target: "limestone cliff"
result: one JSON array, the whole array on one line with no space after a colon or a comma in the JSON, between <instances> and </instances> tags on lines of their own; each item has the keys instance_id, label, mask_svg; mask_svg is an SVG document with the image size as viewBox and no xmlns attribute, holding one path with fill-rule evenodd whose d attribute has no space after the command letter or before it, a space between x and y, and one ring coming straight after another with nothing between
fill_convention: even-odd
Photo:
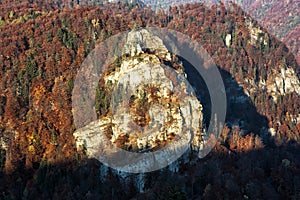
<instances>
[{"instance_id":1,"label":"limestone cliff","mask_svg":"<svg viewBox=\"0 0 300 200\"><path fill-rule=\"evenodd\" d=\"M101 116L99 120L91 123L85 127L77 130L74 134L78 148L85 151L91 157L95 157L99 151L99 141L103 141L106 136L111 143L104 148L110 148L112 144L128 151L137 152L146 152L159 150L170 143L174 143L174 149L180 148L181 144L180 140L187 142L192 137L191 147L197 151L203 146L205 139L204 129L202 125L203 118L202 111L202 106L196 96L191 85L185 78L182 65L176 67L164 65L163 63L172 63L176 57L170 53L160 38L156 36L144 29L131 32L127 36L127 40L122 52L124 56L114 65L115 69L110 72L104 74L104 82L114 86L113 92L111 93L110 110L107 115Z\"/></svg>"}]
</instances>

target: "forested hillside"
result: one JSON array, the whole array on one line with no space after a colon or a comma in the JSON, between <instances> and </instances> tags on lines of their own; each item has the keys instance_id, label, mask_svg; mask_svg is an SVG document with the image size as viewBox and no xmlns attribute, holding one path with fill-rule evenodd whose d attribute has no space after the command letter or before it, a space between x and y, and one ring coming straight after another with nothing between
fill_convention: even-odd
<instances>
[{"instance_id":1,"label":"forested hillside","mask_svg":"<svg viewBox=\"0 0 300 200\"><path fill-rule=\"evenodd\" d=\"M300 53L299 46L300 44L299 40L300 32L299 30L300 26L300 20L299 16L300 12L299 9L300 5L299 1L293 0L285 0L281 1L277 0L257 1L249 0L251 1L243 1L239 4L242 6L254 17L258 20L260 24L264 26L270 33L274 35L286 44L290 51L294 53L297 57L298 63L300 63Z\"/></svg>"},{"instance_id":2,"label":"forested hillside","mask_svg":"<svg viewBox=\"0 0 300 200\"><path fill-rule=\"evenodd\" d=\"M197 197L211 199L219 198L238 199L255 199L300 198L300 160L299 156L300 126L299 67L294 56L284 44L271 35L239 7L234 5L226 9L223 4L207 7L200 3L171 8L169 15L163 12L154 13L151 9L125 3L107 4L100 6L76 6L71 8L57 2L29 1L0 1L0 136L2 144L0 150L0 199L121 199L139 198L154 199L192 199ZM71 95L78 69L85 58L96 45L113 35L123 31L145 26L165 27L182 32L202 44L214 60L222 75L225 85L228 102L226 124L215 148L206 158L181 166L179 172L174 173L167 170L146 174L145 192L141 194L137 191L135 174L122 177L110 169L104 179L98 169L101 163L87 158L84 152L77 151L73 134L75 130L72 113Z\"/></svg>"}]
</instances>

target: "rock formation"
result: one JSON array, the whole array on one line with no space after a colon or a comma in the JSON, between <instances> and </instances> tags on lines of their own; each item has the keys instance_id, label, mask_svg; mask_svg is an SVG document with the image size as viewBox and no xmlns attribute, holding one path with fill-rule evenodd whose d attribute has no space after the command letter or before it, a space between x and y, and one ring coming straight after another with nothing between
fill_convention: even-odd
<instances>
[{"instance_id":1,"label":"rock formation","mask_svg":"<svg viewBox=\"0 0 300 200\"><path fill-rule=\"evenodd\" d=\"M199 150L205 141L204 129L202 125L203 118L202 111L202 106L195 95L192 87L185 78L186 76L184 72L182 64L175 69L171 66L163 65L164 61L170 63L174 62L175 56L171 54L163 43L161 39L144 29L131 32L127 36L127 41L123 49L123 56L121 60L110 73L105 73L103 78L106 84L110 83L115 87L111 95L110 112L96 121L74 132L78 148L84 151L91 157L95 157L99 151L99 141L103 141L103 137L107 137L111 144L108 144L107 149L112 144L128 151L137 152L149 152L158 150L170 143L175 143L174 148L180 148L181 143L176 141L182 140L189 142L187 138L192 138L191 145L193 149Z\"/></svg>"}]
</instances>

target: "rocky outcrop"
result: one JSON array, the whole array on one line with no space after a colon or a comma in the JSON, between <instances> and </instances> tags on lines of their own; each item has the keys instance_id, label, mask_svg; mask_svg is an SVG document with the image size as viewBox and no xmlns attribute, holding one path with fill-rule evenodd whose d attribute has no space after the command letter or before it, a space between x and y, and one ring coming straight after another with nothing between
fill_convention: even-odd
<instances>
[{"instance_id":1,"label":"rocky outcrop","mask_svg":"<svg viewBox=\"0 0 300 200\"><path fill-rule=\"evenodd\" d=\"M276 103L279 96L284 96L293 92L295 92L300 95L300 84L299 79L296 73L295 74L295 70L290 67L285 68L281 66L276 70L274 69L272 74L268 75L266 79L267 80L260 80L258 84L252 79L246 78L244 79L244 83L247 84L247 87L244 87L244 92L249 96L257 91L262 90L266 90L269 95L273 97L272 98Z\"/></svg>"},{"instance_id":2,"label":"rocky outcrop","mask_svg":"<svg viewBox=\"0 0 300 200\"><path fill-rule=\"evenodd\" d=\"M103 116L98 120L78 130L74 134L76 141L77 147L85 152L91 157L97 157L99 154L99 146L108 154L114 154L116 149L110 152L111 145L115 145L125 150L133 152L146 152L155 151L160 149L171 143L174 150L182 148L183 143L190 143L189 138L192 138L191 145L193 149L200 150L204 143L202 121L203 121L202 106L196 96L192 87L185 78L182 67L176 70L170 66L164 65L162 61L172 62L173 57L167 49L160 38L150 33L147 30L143 29L137 31L133 31L128 34L126 43L123 50L123 56L118 66L110 73L105 74L104 78L106 85L109 81L114 87L111 97L110 107L111 111L109 115ZM99 145L99 141L104 141L106 136L108 143ZM147 161L141 161L139 165L143 165L146 169Z\"/></svg>"},{"instance_id":3,"label":"rocky outcrop","mask_svg":"<svg viewBox=\"0 0 300 200\"><path fill-rule=\"evenodd\" d=\"M3 170L7 173L11 173L13 168L12 165L12 158L13 160L12 153L12 141L13 137L17 138L19 134L17 131L10 129L12 130L6 130L2 132L0 132L0 167L5 167L4 168ZM4 163L1 163L2 162ZM0 169L2 170L1 168Z\"/></svg>"},{"instance_id":4,"label":"rocky outcrop","mask_svg":"<svg viewBox=\"0 0 300 200\"><path fill-rule=\"evenodd\" d=\"M255 45L260 44L267 45L268 36L264 32L260 27L257 27L253 25L252 19L248 18L245 18L246 24L247 24L250 35L250 41L251 45Z\"/></svg>"},{"instance_id":5,"label":"rocky outcrop","mask_svg":"<svg viewBox=\"0 0 300 200\"><path fill-rule=\"evenodd\" d=\"M268 78L266 82L267 91L271 94L274 100L276 101L278 96L280 95L284 95L288 93L297 92L300 96L300 83L298 78L294 70L290 68L285 68L281 67L279 72L274 71L273 75L269 77Z\"/></svg>"},{"instance_id":6,"label":"rocky outcrop","mask_svg":"<svg viewBox=\"0 0 300 200\"><path fill-rule=\"evenodd\" d=\"M231 43L232 36L230 35L232 34L227 34L225 39L225 43L227 47L230 47Z\"/></svg>"}]
</instances>

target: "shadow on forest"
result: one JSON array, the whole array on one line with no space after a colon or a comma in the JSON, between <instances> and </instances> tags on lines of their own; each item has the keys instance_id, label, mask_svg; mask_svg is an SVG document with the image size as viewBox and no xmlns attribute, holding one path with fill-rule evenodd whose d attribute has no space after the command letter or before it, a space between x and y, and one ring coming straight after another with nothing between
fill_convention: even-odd
<instances>
[{"instance_id":1,"label":"shadow on forest","mask_svg":"<svg viewBox=\"0 0 300 200\"><path fill-rule=\"evenodd\" d=\"M251 132L255 134L260 134L264 128L268 128L268 121L266 117L257 112L257 108L253 104L249 96L245 94L243 88L237 82L233 76L228 72L218 67L225 86L227 102L227 109L225 122L230 128L235 125L238 125L246 134ZM203 79L196 69L192 66L189 62L182 58L180 59L184 64L187 75L187 79L195 89L196 94L200 101L203 106L203 112L206 124L206 128L211 118L211 104L209 92L207 87ZM264 135L264 137L268 137L268 135Z\"/></svg>"},{"instance_id":2,"label":"shadow on forest","mask_svg":"<svg viewBox=\"0 0 300 200\"><path fill-rule=\"evenodd\" d=\"M144 175L145 180L145 193L138 193L139 175L133 174L129 174L124 177L115 172L109 168L106 175L102 177L100 169L102 165L100 162L94 159L84 159L80 161L75 161L59 163L51 165L35 166L35 169L20 169L16 172L8 175L0 172L0 199L130 199L134 197L138 199L181 199L180 196L185 197L182 199L193 199L197 197L205 197L205 199L214 199L226 196L235 199L243 199L245 195L251 199L263 198L264 199L288 199L292 198L297 199L300 197L300 146L288 145L282 147L257 149L247 152L242 153L230 154L223 152L212 152L206 157L193 163L182 165L177 173L171 172L167 167L159 171L148 173Z\"/></svg>"}]
</instances>

